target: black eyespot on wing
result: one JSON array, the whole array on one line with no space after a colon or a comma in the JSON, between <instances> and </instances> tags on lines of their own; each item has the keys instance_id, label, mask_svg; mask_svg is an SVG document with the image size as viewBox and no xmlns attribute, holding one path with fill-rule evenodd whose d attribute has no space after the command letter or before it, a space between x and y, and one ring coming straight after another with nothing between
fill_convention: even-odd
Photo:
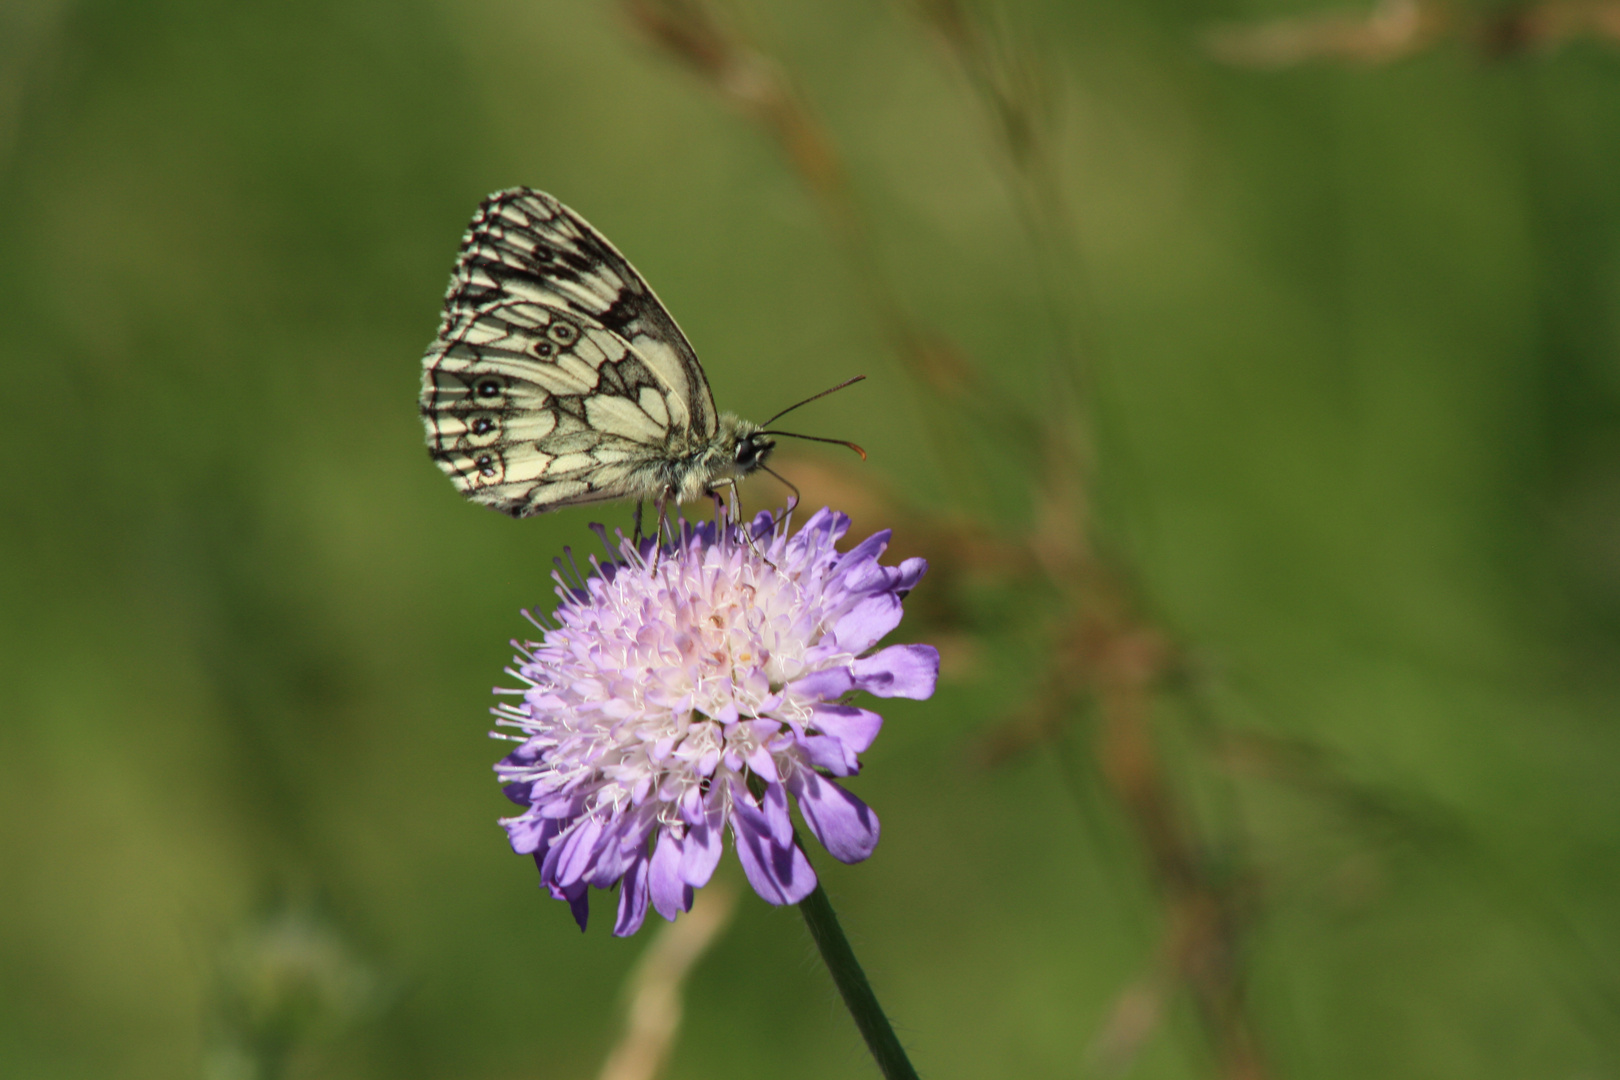
<instances>
[{"instance_id":1,"label":"black eyespot on wing","mask_svg":"<svg viewBox=\"0 0 1620 1080\"><path fill-rule=\"evenodd\" d=\"M551 340L564 347L571 346L580 337L580 331L577 325L564 319L555 317L547 329L547 334Z\"/></svg>"},{"instance_id":2,"label":"black eyespot on wing","mask_svg":"<svg viewBox=\"0 0 1620 1080\"><path fill-rule=\"evenodd\" d=\"M492 378L485 378L478 381L475 388L475 392L479 398L489 399L501 396L504 387L500 379Z\"/></svg>"}]
</instances>

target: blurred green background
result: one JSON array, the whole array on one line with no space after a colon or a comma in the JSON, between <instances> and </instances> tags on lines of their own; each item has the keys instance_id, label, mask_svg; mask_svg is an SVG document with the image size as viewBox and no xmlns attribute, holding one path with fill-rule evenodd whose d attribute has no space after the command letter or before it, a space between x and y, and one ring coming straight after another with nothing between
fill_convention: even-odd
<instances>
[{"instance_id":1,"label":"blurred green background","mask_svg":"<svg viewBox=\"0 0 1620 1080\"><path fill-rule=\"evenodd\" d=\"M291 918L334 981L288 1061L292 1077L590 1078L616 1036L624 976L649 938L612 939L605 901L584 936L504 843L485 712L527 605L549 602L551 557L616 509L516 522L463 502L426 457L415 403L420 367L462 229L486 192L522 183L551 191L592 219L645 273L700 350L721 406L756 418L858 371L871 380L807 411L801 427L865 444L866 473L915 512L967 504L1013 538L1036 520L1020 476L980 438L1005 494L972 497L927 434L929 405L887 348L849 263L775 143L602 3L9 0L0 11L0 363L16 440L0 499L0 1075L32 1078L216 1076L253 979L253 942ZM1257 876L1240 963L1269 1074L1284 1077L1620 1077L1620 49L1591 39L1507 58L1452 40L1392 64L1224 66L1199 45L1209 25L1313 11L1296 0L1029 0L989 14L1053 76L1059 170L1087 272L1103 534L1160 620L1212 674L1215 723L1303 745L1328 765L1303 784L1257 782L1201 768L1171 705L1164 740L1191 807ZM894 703L855 790L883 816L883 844L864 866L817 865L921 1072L931 1078L1215 1075L1220 1067L1179 993L1127 1064L1096 1052L1124 992L1151 983L1162 915L1129 832L1090 782L1085 734L987 766L973 748L1030 697L1045 666L1028 589L983 575L925 582L899 639L954 642L934 700ZM787 72L838 141L897 293L1014 398L1038 402L1052 334L984 107L906 5L741 0L725 9ZM670 1078L875 1076L795 914L751 898L693 976Z\"/></svg>"}]
</instances>

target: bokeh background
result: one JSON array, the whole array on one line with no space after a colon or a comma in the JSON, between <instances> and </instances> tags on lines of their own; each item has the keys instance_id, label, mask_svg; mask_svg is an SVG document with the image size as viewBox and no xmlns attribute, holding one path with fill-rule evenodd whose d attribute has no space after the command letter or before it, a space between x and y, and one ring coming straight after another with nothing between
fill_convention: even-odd
<instances>
[{"instance_id":1,"label":"bokeh background","mask_svg":"<svg viewBox=\"0 0 1620 1080\"><path fill-rule=\"evenodd\" d=\"M585 214L639 265L700 350L721 406L757 418L857 372L870 380L795 416L798 429L860 441L871 461L790 447L782 470L936 564L898 638L941 642L946 676L932 702L893 702L855 790L883 816L883 843L864 866L816 864L920 1070L927 1077L1613 1077L1620 1069L1620 51L1605 4L1384 6L1322 23L1314 0L1019 0L1003 6L732 0L718 6L455 0L9 0L0 11L0 362L12 440L0 514L0 1075L22 1078L593 1077L620 1030L625 977L657 928L617 941L601 916L584 936L504 843L485 712L527 605L548 603L552 556L629 510L578 510L520 523L461 501L422 450L417 381L461 231L484 193L520 183L550 190ZM691 977L668 1078L875 1076L796 915L748 896ZM1043 416L1063 438L1019 449L1025 416ZM785 497L766 477L747 489L756 507Z\"/></svg>"}]
</instances>

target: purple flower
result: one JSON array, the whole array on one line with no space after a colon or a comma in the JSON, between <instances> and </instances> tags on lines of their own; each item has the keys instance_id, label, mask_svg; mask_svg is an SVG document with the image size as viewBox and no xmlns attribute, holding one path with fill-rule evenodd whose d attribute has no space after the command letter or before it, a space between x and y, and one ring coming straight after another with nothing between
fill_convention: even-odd
<instances>
[{"instance_id":1,"label":"purple flower","mask_svg":"<svg viewBox=\"0 0 1620 1080\"><path fill-rule=\"evenodd\" d=\"M794 842L788 798L791 793L810 832L838 860L853 864L872 854L880 834L876 814L832 778L851 776L881 727L881 716L844 701L851 691L921 699L932 695L938 671L938 651L922 644L871 649L901 621L902 599L927 569L922 558L880 566L890 533L881 531L843 554L834 547L850 525L848 517L823 508L794 535L763 513L750 526L682 525L680 538L654 557L650 540L639 547L620 536L617 562L591 564L597 573L573 588L559 581L556 627L521 646L514 674L528 684L521 703L493 710L520 745L495 767L522 814L502 821L515 851L534 855L544 888L569 903L582 930L588 914L587 887L620 887L615 935L634 934L651 904L667 920L688 909L717 866L728 826L747 878L761 896L775 905L797 903L814 889L816 875Z\"/></svg>"}]
</instances>

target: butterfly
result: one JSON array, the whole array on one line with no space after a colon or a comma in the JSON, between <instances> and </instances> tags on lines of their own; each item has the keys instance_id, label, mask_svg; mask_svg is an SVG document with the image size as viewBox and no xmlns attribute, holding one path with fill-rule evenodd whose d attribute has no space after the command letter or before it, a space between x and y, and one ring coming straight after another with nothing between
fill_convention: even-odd
<instances>
[{"instance_id":1,"label":"butterfly","mask_svg":"<svg viewBox=\"0 0 1620 1080\"><path fill-rule=\"evenodd\" d=\"M690 344L644 280L611 243L576 213L543 191L518 187L493 194L480 205L462 241L436 339L425 353L420 406L431 456L464 496L518 518L564 507L620 499L681 503L715 492L765 467L778 435L842 443L866 455L852 443L777 431L717 410L704 372Z\"/></svg>"}]
</instances>

